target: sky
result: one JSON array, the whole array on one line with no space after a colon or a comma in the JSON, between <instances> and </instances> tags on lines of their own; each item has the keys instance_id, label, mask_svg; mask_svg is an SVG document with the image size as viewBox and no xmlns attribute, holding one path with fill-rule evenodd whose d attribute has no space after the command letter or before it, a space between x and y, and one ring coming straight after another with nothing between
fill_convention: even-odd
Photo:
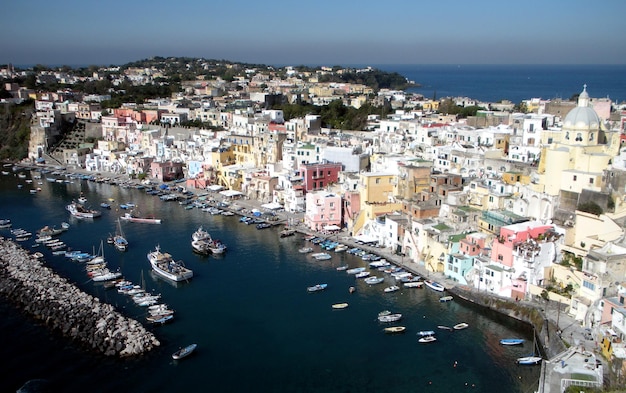
<instances>
[{"instance_id":1,"label":"sky","mask_svg":"<svg viewBox=\"0 0 626 393\"><path fill-rule=\"evenodd\" d=\"M2 6L3 16L0 26L0 64L89 65L105 65L122 64L155 56L182 56L271 65L438 64L626 64L626 0L529 0L523 1L489 0L460 1L456 0L417 1L329 0L302 1L272 0L263 1L241 0L127 0L89 1L9 0Z\"/></svg>"}]
</instances>

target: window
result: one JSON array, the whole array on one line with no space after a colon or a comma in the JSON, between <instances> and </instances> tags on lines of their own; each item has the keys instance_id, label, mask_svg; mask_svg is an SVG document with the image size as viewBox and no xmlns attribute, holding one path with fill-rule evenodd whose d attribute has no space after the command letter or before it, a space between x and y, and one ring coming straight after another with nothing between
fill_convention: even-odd
<instances>
[{"instance_id":1,"label":"window","mask_svg":"<svg viewBox=\"0 0 626 393\"><path fill-rule=\"evenodd\" d=\"M502 254L498 254L497 260L498 259L499 261L503 261L503 256Z\"/></svg>"},{"instance_id":2,"label":"window","mask_svg":"<svg viewBox=\"0 0 626 393\"><path fill-rule=\"evenodd\" d=\"M577 176L575 175L573 175L573 181L576 181L577 180Z\"/></svg>"},{"instance_id":3,"label":"window","mask_svg":"<svg viewBox=\"0 0 626 393\"><path fill-rule=\"evenodd\" d=\"M584 287L593 291L595 291L595 284L592 283L588 281L584 280L583 283L583 287Z\"/></svg>"},{"instance_id":4,"label":"window","mask_svg":"<svg viewBox=\"0 0 626 393\"><path fill-rule=\"evenodd\" d=\"M593 184L594 182L594 178L589 178L589 184Z\"/></svg>"},{"instance_id":5,"label":"window","mask_svg":"<svg viewBox=\"0 0 626 393\"><path fill-rule=\"evenodd\" d=\"M376 178L375 182L376 184L380 184L380 180L382 180L380 178Z\"/></svg>"}]
</instances>

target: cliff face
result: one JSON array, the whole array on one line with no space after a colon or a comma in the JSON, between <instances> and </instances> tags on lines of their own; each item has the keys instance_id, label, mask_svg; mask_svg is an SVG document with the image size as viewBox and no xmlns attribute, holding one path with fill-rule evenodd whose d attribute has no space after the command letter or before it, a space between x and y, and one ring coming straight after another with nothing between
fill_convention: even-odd
<instances>
[{"instance_id":1,"label":"cliff face","mask_svg":"<svg viewBox=\"0 0 626 393\"><path fill-rule=\"evenodd\" d=\"M0 160L6 160L17 161L27 157L30 134L31 118L34 111L34 102L30 100L18 105L14 104L0 104Z\"/></svg>"}]
</instances>

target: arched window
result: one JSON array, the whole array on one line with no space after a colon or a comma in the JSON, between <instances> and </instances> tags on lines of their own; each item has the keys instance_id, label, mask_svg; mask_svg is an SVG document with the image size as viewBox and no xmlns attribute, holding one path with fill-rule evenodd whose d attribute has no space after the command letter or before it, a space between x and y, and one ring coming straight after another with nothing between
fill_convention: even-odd
<instances>
[{"instance_id":1,"label":"arched window","mask_svg":"<svg viewBox=\"0 0 626 393\"><path fill-rule=\"evenodd\" d=\"M594 139L594 134L592 131L589 135L589 141L593 141Z\"/></svg>"},{"instance_id":2,"label":"arched window","mask_svg":"<svg viewBox=\"0 0 626 393\"><path fill-rule=\"evenodd\" d=\"M567 140L571 139L569 137L569 132L566 132L565 137L566 141Z\"/></svg>"},{"instance_id":3,"label":"arched window","mask_svg":"<svg viewBox=\"0 0 626 393\"><path fill-rule=\"evenodd\" d=\"M581 133L577 133L577 135L575 141L582 141L583 139L582 140L582 135Z\"/></svg>"}]
</instances>

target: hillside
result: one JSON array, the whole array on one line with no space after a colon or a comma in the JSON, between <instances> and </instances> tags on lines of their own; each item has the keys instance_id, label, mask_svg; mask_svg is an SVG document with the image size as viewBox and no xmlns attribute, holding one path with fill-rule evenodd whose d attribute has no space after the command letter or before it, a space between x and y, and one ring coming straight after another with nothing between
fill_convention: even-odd
<instances>
[{"instance_id":1,"label":"hillside","mask_svg":"<svg viewBox=\"0 0 626 393\"><path fill-rule=\"evenodd\" d=\"M6 160L17 161L27 157L28 151L28 145L30 134L31 117L34 111L34 103L31 99L21 104L0 104L0 160Z\"/></svg>"}]
</instances>

